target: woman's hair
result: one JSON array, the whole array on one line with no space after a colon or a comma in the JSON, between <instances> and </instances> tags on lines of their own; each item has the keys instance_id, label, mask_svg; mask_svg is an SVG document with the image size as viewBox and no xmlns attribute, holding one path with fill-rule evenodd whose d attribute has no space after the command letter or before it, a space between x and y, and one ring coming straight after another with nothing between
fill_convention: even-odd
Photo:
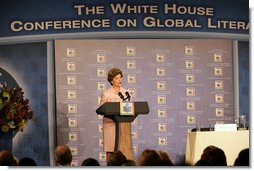
<instances>
[{"instance_id":1,"label":"woman's hair","mask_svg":"<svg viewBox=\"0 0 254 171\"><path fill-rule=\"evenodd\" d=\"M159 154L161 158L161 160L160 165L163 166L173 166L173 162L171 161L170 157L167 152L161 150L157 150L157 151Z\"/></svg>"},{"instance_id":2,"label":"woman's hair","mask_svg":"<svg viewBox=\"0 0 254 171\"><path fill-rule=\"evenodd\" d=\"M107 163L108 166L120 166L124 163L125 163L127 159L125 155L120 151L116 151L114 152L110 155L109 160Z\"/></svg>"},{"instance_id":3,"label":"woman's hair","mask_svg":"<svg viewBox=\"0 0 254 171\"><path fill-rule=\"evenodd\" d=\"M34 159L33 159L29 157L25 157L21 159L20 159L18 163L18 166L37 166L37 165Z\"/></svg>"},{"instance_id":4,"label":"woman's hair","mask_svg":"<svg viewBox=\"0 0 254 171\"><path fill-rule=\"evenodd\" d=\"M93 158L88 158L83 161L81 166L100 166L99 162L95 159Z\"/></svg>"},{"instance_id":5,"label":"woman's hair","mask_svg":"<svg viewBox=\"0 0 254 171\"><path fill-rule=\"evenodd\" d=\"M108 73L108 79L107 77L108 82L112 85L112 82L113 78L119 74L120 74L122 78L123 76L122 71L118 68L112 68Z\"/></svg>"},{"instance_id":6,"label":"woman's hair","mask_svg":"<svg viewBox=\"0 0 254 171\"><path fill-rule=\"evenodd\" d=\"M162 159L160 155L156 150L146 149L142 152L142 153L138 159L138 165L141 166L159 166Z\"/></svg>"},{"instance_id":7,"label":"woman's hair","mask_svg":"<svg viewBox=\"0 0 254 171\"><path fill-rule=\"evenodd\" d=\"M213 151L218 147L211 145L209 146L208 146L204 149L202 154L201 155L201 159L204 160L208 160L209 157L212 152Z\"/></svg>"},{"instance_id":8,"label":"woman's hair","mask_svg":"<svg viewBox=\"0 0 254 171\"><path fill-rule=\"evenodd\" d=\"M212 167L213 166L227 166L227 162L225 154L223 150L215 146L211 146L213 145L206 147L203 152L201 156L202 161L203 160L208 160Z\"/></svg>"},{"instance_id":9,"label":"woman's hair","mask_svg":"<svg viewBox=\"0 0 254 171\"><path fill-rule=\"evenodd\" d=\"M235 159L234 166L249 166L249 148L241 150L237 158Z\"/></svg>"}]
</instances>

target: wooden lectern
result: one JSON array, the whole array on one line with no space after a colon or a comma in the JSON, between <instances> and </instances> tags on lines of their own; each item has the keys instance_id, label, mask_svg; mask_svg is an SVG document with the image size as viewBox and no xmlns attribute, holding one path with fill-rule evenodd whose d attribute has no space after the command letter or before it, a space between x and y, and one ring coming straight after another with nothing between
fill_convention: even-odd
<instances>
[{"instance_id":1,"label":"wooden lectern","mask_svg":"<svg viewBox=\"0 0 254 171\"><path fill-rule=\"evenodd\" d=\"M131 124L139 114L148 114L149 112L149 107L147 102L133 102L134 110L134 115L129 116L127 115L121 115L120 102L106 102L95 111L99 115L105 115L103 116L111 119L116 122L116 134L115 147L115 151L120 151L125 155L127 159L134 160L133 149L132 150L131 130Z\"/></svg>"}]
</instances>

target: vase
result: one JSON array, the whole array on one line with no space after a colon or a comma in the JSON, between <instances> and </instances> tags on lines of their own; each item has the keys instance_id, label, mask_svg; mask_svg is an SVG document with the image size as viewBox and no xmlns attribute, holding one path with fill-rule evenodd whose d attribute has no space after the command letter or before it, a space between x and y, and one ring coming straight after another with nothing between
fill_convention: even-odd
<instances>
[{"instance_id":1,"label":"vase","mask_svg":"<svg viewBox=\"0 0 254 171\"><path fill-rule=\"evenodd\" d=\"M0 151L3 150L10 150L8 151L12 152L12 146L13 142L12 144L13 135L13 131L10 131L6 133L0 132Z\"/></svg>"}]
</instances>

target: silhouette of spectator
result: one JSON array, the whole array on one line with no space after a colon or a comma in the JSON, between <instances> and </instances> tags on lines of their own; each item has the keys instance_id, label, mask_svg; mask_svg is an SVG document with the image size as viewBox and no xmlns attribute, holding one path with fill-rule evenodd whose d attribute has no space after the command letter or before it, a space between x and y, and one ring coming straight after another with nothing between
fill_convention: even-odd
<instances>
[{"instance_id":1,"label":"silhouette of spectator","mask_svg":"<svg viewBox=\"0 0 254 171\"><path fill-rule=\"evenodd\" d=\"M127 160L121 165L124 166L137 166L136 161L132 160Z\"/></svg>"},{"instance_id":2,"label":"silhouette of spectator","mask_svg":"<svg viewBox=\"0 0 254 171\"><path fill-rule=\"evenodd\" d=\"M36 162L31 158L29 157L25 157L21 159L20 159L18 163L18 166L37 166Z\"/></svg>"},{"instance_id":3,"label":"silhouette of spectator","mask_svg":"<svg viewBox=\"0 0 254 171\"><path fill-rule=\"evenodd\" d=\"M212 151L218 147L216 147L211 145L209 146L208 146L204 149L202 154L201 155L201 159L203 160L207 160L208 159L211 152Z\"/></svg>"},{"instance_id":4,"label":"silhouette of spectator","mask_svg":"<svg viewBox=\"0 0 254 171\"><path fill-rule=\"evenodd\" d=\"M55 150L55 157L56 165L63 166L71 166L72 158L72 154L70 148L66 145L58 145Z\"/></svg>"},{"instance_id":5,"label":"silhouette of spectator","mask_svg":"<svg viewBox=\"0 0 254 171\"><path fill-rule=\"evenodd\" d=\"M203 160L207 160L210 164L212 166L227 166L227 162L225 154L223 150L217 147L213 146L209 146L205 148L201 156L202 161Z\"/></svg>"},{"instance_id":6,"label":"silhouette of spectator","mask_svg":"<svg viewBox=\"0 0 254 171\"><path fill-rule=\"evenodd\" d=\"M174 165L170 158L170 157L167 152L165 152L160 150L156 151L158 152L161 158L160 164L158 165L163 166L173 166Z\"/></svg>"},{"instance_id":7,"label":"silhouette of spectator","mask_svg":"<svg viewBox=\"0 0 254 171\"><path fill-rule=\"evenodd\" d=\"M109 160L107 163L108 166L120 166L124 163L125 163L127 159L126 158L124 154L120 151L116 151L114 152L110 155Z\"/></svg>"},{"instance_id":8,"label":"silhouette of spectator","mask_svg":"<svg viewBox=\"0 0 254 171\"><path fill-rule=\"evenodd\" d=\"M82 162L82 166L100 166L99 162L95 159L93 158L88 158L86 159Z\"/></svg>"},{"instance_id":9,"label":"silhouette of spectator","mask_svg":"<svg viewBox=\"0 0 254 171\"><path fill-rule=\"evenodd\" d=\"M0 150L0 166L15 166L17 165L16 160L15 160L13 155L10 151L6 150L2 150L1 152Z\"/></svg>"},{"instance_id":10,"label":"silhouette of spectator","mask_svg":"<svg viewBox=\"0 0 254 171\"><path fill-rule=\"evenodd\" d=\"M194 166L211 166L210 162L207 160L201 159L197 161Z\"/></svg>"},{"instance_id":11,"label":"silhouette of spectator","mask_svg":"<svg viewBox=\"0 0 254 171\"><path fill-rule=\"evenodd\" d=\"M159 166L162 159L160 155L156 150L147 149L143 151L138 159L138 165L141 166Z\"/></svg>"},{"instance_id":12,"label":"silhouette of spectator","mask_svg":"<svg viewBox=\"0 0 254 171\"><path fill-rule=\"evenodd\" d=\"M249 166L249 148L241 150L239 154L234 163L234 166Z\"/></svg>"}]
</instances>

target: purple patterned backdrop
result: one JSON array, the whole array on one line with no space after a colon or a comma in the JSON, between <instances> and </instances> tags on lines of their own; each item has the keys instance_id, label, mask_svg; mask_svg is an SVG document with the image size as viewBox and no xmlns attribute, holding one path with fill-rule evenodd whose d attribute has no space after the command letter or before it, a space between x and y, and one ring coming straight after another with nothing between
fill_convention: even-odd
<instances>
[{"instance_id":1,"label":"purple patterned backdrop","mask_svg":"<svg viewBox=\"0 0 254 171\"><path fill-rule=\"evenodd\" d=\"M209 127L216 123L230 123L234 122L234 101L232 61L232 43L230 40L194 39L127 39L123 40L59 40L55 41L56 87L57 115L57 144L68 144L71 148L74 156L73 165L80 165L85 158L93 157L99 160L105 166L105 153L103 152L102 123L102 118L96 115L95 111L98 107L100 99L100 95L102 91L110 86L107 80L107 72L113 67L120 67L123 71L124 77L123 86L127 88L135 101L148 101L151 112L147 115L140 115L132 124L132 139L135 158L139 156L143 150L147 148L164 150L168 152L175 163L179 162L184 159L187 133L188 129L195 128L197 124L202 127Z\"/></svg>"}]
</instances>

